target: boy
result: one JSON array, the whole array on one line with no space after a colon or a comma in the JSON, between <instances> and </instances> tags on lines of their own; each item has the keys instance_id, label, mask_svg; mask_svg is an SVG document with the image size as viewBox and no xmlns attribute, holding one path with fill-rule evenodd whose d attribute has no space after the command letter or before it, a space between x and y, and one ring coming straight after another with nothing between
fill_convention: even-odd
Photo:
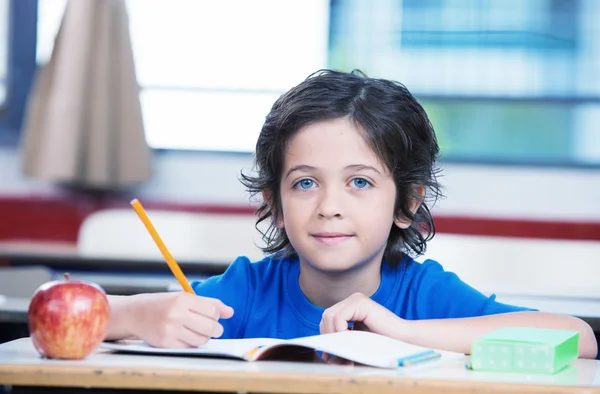
<instances>
[{"instance_id":1,"label":"boy","mask_svg":"<svg viewBox=\"0 0 600 394\"><path fill-rule=\"evenodd\" d=\"M435 231L428 203L439 195L435 164L439 151L434 131L423 109L405 87L392 81L368 78L362 74L322 71L313 75L278 99L267 116L256 146L256 176L244 175L242 180L252 194L262 194L263 202L257 210L258 222L266 221L271 225L265 235L268 257L254 264L244 257L237 258L224 274L193 285L197 296L183 293L145 294L128 297L110 297L112 313L107 340L135 336L155 346L170 347L200 346L210 338L274 337L288 338L347 330L349 321L373 332L425 347L468 353L474 339L487 332L503 326L526 326L571 329L580 332L580 357L595 358L597 352L594 334L586 323L577 318L538 312L530 309L499 303L475 290L433 261L416 262L409 255L420 255Z\"/></svg>"}]
</instances>

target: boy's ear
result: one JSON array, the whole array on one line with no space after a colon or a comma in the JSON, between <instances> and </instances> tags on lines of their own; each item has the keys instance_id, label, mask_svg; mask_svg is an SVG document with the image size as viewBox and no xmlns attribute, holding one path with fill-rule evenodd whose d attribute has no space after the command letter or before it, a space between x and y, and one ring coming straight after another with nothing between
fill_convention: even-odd
<instances>
[{"instance_id":1,"label":"boy's ear","mask_svg":"<svg viewBox=\"0 0 600 394\"><path fill-rule=\"evenodd\" d=\"M281 216L276 212L272 212L272 219L274 223L277 228L282 229L284 228L284 225L283 218L278 217ZM273 208L272 207L270 203L272 194L268 191L263 191L262 193L263 201L270 205L271 210Z\"/></svg>"},{"instance_id":2,"label":"boy's ear","mask_svg":"<svg viewBox=\"0 0 600 394\"><path fill-rule=\"evenodd\" d=\"M425 192L425 188L420 185L415 185L413 190L419 197L410 199L409 204L409 208L410 212L414 215L422 203L424 198ZM407 218L399 211L394 219L394 224L398 227L402 229L406 229L411 225L411 221Z\"/></svg>"}]
</instances>

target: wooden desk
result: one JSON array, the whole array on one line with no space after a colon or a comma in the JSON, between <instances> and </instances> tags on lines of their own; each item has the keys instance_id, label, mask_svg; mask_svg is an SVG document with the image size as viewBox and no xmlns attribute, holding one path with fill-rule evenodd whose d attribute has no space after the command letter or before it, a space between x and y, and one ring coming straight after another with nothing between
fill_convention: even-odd
<instances>
[{"instance_id":1,"label":"wooden desk","mask_svg":"<svg viewBox=\"0 0 600 394\"><path fill-rule=\"evenodd\" d=\"M27 313L30 301L30 299L26 298L0 297L0 323L2 322L27 323Z\"/></svg>"},{"instance_id":2,"label":"wooden desk","mask_svg":"<svg viewBox=\"0 0 600 394\"><path fill-rule=\"evenodd\" d=\"M62 278L63 272L69 272L73 279L95 282L106 290L110 294L120 294L125 295L152 292L160 292L181 289L163 259L149 260L130 257L114 258L87 256L79 254L75 246L64 244L16 242L0 242L0 266L13 267L24 267L39 266L46 267L56 273L57 277ZM210 276L223 273L231 262L201 261L177 261L189 280L203 280Z\"/></svg>"},{"instance_id":3,"label":"wooden desk","mask_svg":"<svg viewBox=\"0 0 600 394\"><path fill-rule=\"evenodd\" d=\"M104 272L108 271L117 272L159 272L170 273L163 258L151 259L136 258L132 256L125 256L121 258L84 255L78 253L76 247L63 244L19 242L6 242L0 242L0 265L15 266L41 265L58 270L81 270L97 272ZM196 261L178 260L178 264L186 274L213 275L223 273L234 258L230 261Z\"/></svg>"},{"instance_id":4,"label":"wooden desk","mask_svg":"<svg viewBox=\"0 0 600 394\"><path fill-rule=\"evenodd\" d=\"M568 368L555 375L506 374L471 371L464 368L464 360L449 359L398 370L387 370L364 367L332 366L318 363L280 362L248 362L232 360L191 357L148 356L117 354L102 349L82 361L47 360L40 358L27 337L0 345L0 385L47 387L62 387L163 390L281 393L372 393L376 394L397 393L457 393L461 392L510 393L600 393L600 362L591 360L577 360Z\"/></svg>"}]
</instances>

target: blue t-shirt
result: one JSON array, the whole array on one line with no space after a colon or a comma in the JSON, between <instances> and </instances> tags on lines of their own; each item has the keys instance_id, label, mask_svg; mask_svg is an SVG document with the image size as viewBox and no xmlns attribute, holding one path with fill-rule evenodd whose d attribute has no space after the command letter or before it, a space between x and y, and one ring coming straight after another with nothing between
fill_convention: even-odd
<instances>
[{"instance_id":1,"label":"blue t-shirt","mask_svg":"<svg viewBox=\"0 0 600 394\"><path fill-rule=\"evenodd\" d=\"M203 282L192 282L196 295L217 298L234 309L234 317L220 320L224 328L223 338L241 338L266 337L286 339L319 334L319 325L324 309L316 306L307 299L299 287L300 264L297 257L275 259L271 256L257 262L251 262L245 257L238 257L222 275L212 277ZM488 297L463 282L453 273L444 271L438 262L430 260L420 263L406 257L401 267L392 267L384 262L382 266L380 287L370 298L402 318L408 320L469 317L528 310L532 309L503 304L496 301L494 295Z\"/></svg>"}]
</instances>

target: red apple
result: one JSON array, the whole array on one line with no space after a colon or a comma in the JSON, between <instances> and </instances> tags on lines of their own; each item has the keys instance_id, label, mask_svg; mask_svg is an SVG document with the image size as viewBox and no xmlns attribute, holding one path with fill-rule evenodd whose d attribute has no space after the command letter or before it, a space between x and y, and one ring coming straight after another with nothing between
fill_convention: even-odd
<instances>
[{"instance_id":1,"label":"red apple","mask_svg":"<svg viewBox=\"0 0 600 394\"><path fill-rule=\"evenodd\" d=\"M90 282L70 280L67 273L64 280L54 281L43 284L34 293L28 311L28 318L29 330L34 346L41 355L49 358L72 359L82 359L95 350L105 337L107 330L110 312L109 304L104 290L96 284Z\"/></svg>"}]
</instances>

